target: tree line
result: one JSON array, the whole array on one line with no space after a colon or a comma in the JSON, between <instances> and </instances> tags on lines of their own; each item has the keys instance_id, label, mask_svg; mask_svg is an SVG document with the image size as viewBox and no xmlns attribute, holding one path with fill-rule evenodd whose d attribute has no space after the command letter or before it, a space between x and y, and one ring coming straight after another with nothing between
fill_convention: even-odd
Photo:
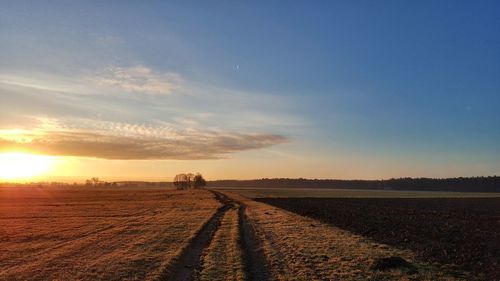
<instances>
[{"instance_id":1,"label":"tree line","mask_svg":"<svg viewBox=\"0 0 500 281\"><path fill-rule=\"evenodd\" d=\"M447 178L395 178L383 180L342 180L334 179L276 178L266 178L251 180L222 180L210 181L210 185L216 187L257 187L280 188L326 188L349 189L389 190L437 191L479 192L500 192L500 176L488 176L486 177L469 177Z\"/></svg>"}]
</instances>

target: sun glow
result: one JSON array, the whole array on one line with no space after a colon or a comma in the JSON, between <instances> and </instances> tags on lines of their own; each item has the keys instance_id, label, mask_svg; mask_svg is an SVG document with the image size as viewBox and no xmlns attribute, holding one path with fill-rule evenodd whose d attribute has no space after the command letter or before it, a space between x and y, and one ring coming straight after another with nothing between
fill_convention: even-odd
<instances>
[{"instance_id":1,"label":"sun glow","mask_svg":"<svg viewBox=\"0 0 500 281\"><path fill-rule=\"evenodd\" d=\"M38 155L19 152L11 152L7 153L0 153L0 179L5 180L27 180L46 173L52 169L54 165L54 157L50 156Z\"/></svg>"}]
</instances>

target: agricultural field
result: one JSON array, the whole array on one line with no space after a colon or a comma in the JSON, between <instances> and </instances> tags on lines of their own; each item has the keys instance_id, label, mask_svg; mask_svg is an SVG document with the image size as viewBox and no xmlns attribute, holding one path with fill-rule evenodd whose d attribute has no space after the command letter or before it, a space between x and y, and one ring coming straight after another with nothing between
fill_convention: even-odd
<instances>
[{"instance_id":1,"label":"agricultural field","mask_svg":"<svg viewBox=\"0 0 500 281\"><path fill-rule=\"evenodd\" d=\"M444 265L418 260L412 251L399 249L341 229L315 219L299 215L266 204L243 198L235 194L231 195L245 204L249 221L252 222L257 238L261 244L263 256L269 270L271 280L465 280L469 277L468 273ZM389 264L392 259L397 260L395 266Z\"/></svg>"},{"instance_id":2,"label":"agricultural field","mask_svg":"<svg viewBox=\"0 0 500 281\"><path fill-rule=\"evenodd\" d=\"M470 272L447 263L422 259L414 249L379 241L324 220L286 210L227 191L129 188L100 188L80 187L48 188L32 187L14 188L2 187L0 194L0 280L259 280L467 280L474 279Z\"/></svg>"},{"instance_id":3,"label":"agricultural field","mask_svg":"<svg viewBox=\"0 0 500 281\"><path fill-rule=\"evenodd\" d=\"M190 239L216 212L221 205L210 192L164 190L156 189L100 189L87 187L77 188L42 188L34 187L12 188L2 187L0 191L0 269L0 280L134 280L155 279L163 273Z\"/></svg>"},{"instance_id":4,"label":"agricultural field","mask_svg":"<svg viewBox=\"0 0 500 281\"><path fill-rule=\"evenodd\" d=\"M257 200L298 214L317 219L321 221L382 243L398 248L412 250L420 260L427 260L438 263L452 265L457 269L469 271L477 280L498 280L500 273L500 198L407 198L403 199L387 198L262 198Z\"/></svg>"},{"instance_id":5,"label":"agricultural field","mask_svg":"<svg viewBox=\"0 0 500 281\"><path fill-rule=\"evenodd\" d=\"M481 198L500 197L500 193L470 192L453 192L431 191L408 191L386 190L372 190L350 189L307 188L260 188L230 187L212 187L213 189L223 191L229 191L250 198L298 198L307 197L330 198L472 198Z\"/></svg>"},{"instance_id":6,"label":"agricultural field","mask_svg":"<svg viewBox=\"0 0 500 281\"><path fill-rule=\"evenodd\" d=\"M494 281L500 280L500 1L222 1L126 1L0 0L0 281Z\"/></svg>"}]
</instances>

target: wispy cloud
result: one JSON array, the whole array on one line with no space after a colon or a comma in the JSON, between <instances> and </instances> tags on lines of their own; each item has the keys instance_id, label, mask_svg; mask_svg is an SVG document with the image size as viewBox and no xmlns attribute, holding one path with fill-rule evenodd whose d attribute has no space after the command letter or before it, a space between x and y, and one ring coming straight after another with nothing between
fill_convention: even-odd
<instances>
[{"instance_id":1,"label":"wispy cloud","mask_svg":"<svg viewBox=\"0 0 500 281\"><path fill-rule=\"evenodd\" d=\"M170 72L165 72L146 66L139 65L131 68L121 67L113 67L82 71L78 73L54 74L28 73L24 75L17 73L0 73L0 87L4 104L11 103L3 108L2 113L22 114L61 117L60 112L66 115L84 117L101 115L110 119L125 118L130 121L133 117L142 120L174 120L186 126L199 126L215 128L258 130L263 127L269 130L282 131L292 127L304 127L304 121L295 112L295 102L291 99L260 92L248 92L235 89L214 86L210 84L195 81ZM226 118L229 116L238 116L238 118Z\"/></svg>"},{"instance_id":2,"label":"wispy cloud","mask_svg":"<svg viewBox=\"0 0 500 281\"><path fill-rule=\"evenodd\" d=\"M260 93L238 91L209 85L149 66L137 64L132 67L117 66L53 73L27 72L0 73L0 89L2 96L0 107L0 151L24 150L51 155L91 157L107 159L219 159L240 151L265 148L290 141L285 135L291 135L289 127L299 124L293 114L288 113L287 100Z\"/></svg>"},{"instance_id":3,"label":"wispy cloud","mask_svg":"<svg viewBox=\"0 0 500 281\"><path fill-rule=\"evenodd\" d=\"M82 84L79 80L72 78L47 74L33 73L26 75L10 74L0 73L0 85L6 85L16 87L20 87L38 90L57 92L74 93L81 92Z\"/></svg>"},{"instance_id":4,"label":"wispy cloud","mask_svg":"<svg viewBox=\"0 0 500 281\"><path fill-rule=\"evenodd\" d=\"M174 159L178 160L197 159L216 159L235 152L263 148L289 141L285 136L271 134L244 132L225 132L194 129L180 130L169 124L158 125L150 124L131 124L116 122L99 122L87 120L73 121L66 123L51 119L40 119L41 125L36 129L20 131L0 131L0 149L9 151L16 150L26 150L51 155L91 157L109 159Z\"/></svg>"},{"instance_id":5,"label":"wispy cloud","mask_svg":"<svg viewBox=\"0 0 500 281\"><path fill-rule=\"evenodd\" d=\"M80 73L75 75L53 75L46 73L31 73L22 75L9 73L0 73L0 84L31 88L35 89L77 94L101 93L123 91L131 93L162 94L170 94L181 87L183 80L179 74L171 72L160 72L142 65L137 65L132 67L109 67L87 74Z\"/></svg>"},{"instance_id":6,"label":"wispy cloud","mask_svg":"<svg viewBox=\"0 0 500 281\"><path fill-rule=\"evenodd\" d=\"M169 94L179 87L182 80L179 74L168 72L157 72L146 66L141 65L126 68L124 67L111 67L99 72L93 80L100 85L111 87L116 87L128 92L159 94Z\"/></svg>"}]
</instances>

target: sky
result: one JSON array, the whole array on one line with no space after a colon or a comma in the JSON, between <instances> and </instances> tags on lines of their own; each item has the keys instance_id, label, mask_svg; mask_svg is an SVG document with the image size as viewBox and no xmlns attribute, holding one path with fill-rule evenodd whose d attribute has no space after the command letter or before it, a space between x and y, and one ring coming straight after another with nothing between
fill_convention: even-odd
<instances>
[{"instance_id":1,"label":"sky","mask_svg":"<svg viewBox=\"0 0 500 281\"><path fill-rule=\"evenodd\" d=\"M105 180L170 180L179 172L199 172L209 179L245 179L271 177L290 177L356 179L376 179L396 177L443 177L500 175L500 3L496 1L245 1L1 1L0 9L0 153L21 151L54 157L56 165L41 175L41 179L70 180L97 176Z\"/></svg>"}]
</instances>

